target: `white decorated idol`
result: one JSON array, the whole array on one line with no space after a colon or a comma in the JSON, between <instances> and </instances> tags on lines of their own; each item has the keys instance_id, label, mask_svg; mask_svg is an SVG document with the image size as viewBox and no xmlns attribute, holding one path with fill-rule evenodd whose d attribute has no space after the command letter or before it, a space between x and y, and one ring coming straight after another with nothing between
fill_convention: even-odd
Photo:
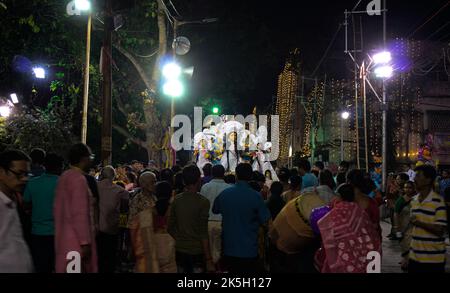
<instances>
[{"instance_id":1,"label":"white decorated idol","mask_svg":"<svg viewBox=\"0 0 450 293\"><path fill-rule=\"evenodd\" d=\"M209 152L210 144L210 139L204 132L200 132L195 135L194 140L194 155L196 163L200 170L202 170L203 166L208 163L210 163L210 156Z\"/></svg>"},{"instance_id":2,"label":"white decorated idol","mask_svg":"<svg viewBox=\"0 0 450 293\"><path fill-rule=\"evenodd\" d=\"M254 153L253 160L254 160L252 166L254 171L257 171L263 174L264 174L264 167L265 155L263 151L263 145L260 143L257 144L257 149Z\"/></svg>"},{"instance_id":3,"label":"white decorated idol","mask_svg":"<svg viewBox=\"0 0 450 293\"><path fill-rule=\"evenodd\" d=\"M231 132L227 137L226 142L226 146L223 152L221 160L221 164L225 167L226 172L235 172L235 170L240 159L239 160L239 155L237 143L237 133L235 132Z\"/></svg>"},{"instance_id":4,"label":"white decorated idol","mask_svg":"<svg viewBox=\"0 0 450 293\"><path fill-rule=\"evenodd\" d=\"M276 172L273 168L273 167L270 161L270 156L272 145L272 143L268 142L266 142L264 146L264 153L263 172L261 173L266 174L267 171L270 171L272 176L271 175L272 181L278 181L278 176L277 178Z\"/></svg>"}]
</instances>

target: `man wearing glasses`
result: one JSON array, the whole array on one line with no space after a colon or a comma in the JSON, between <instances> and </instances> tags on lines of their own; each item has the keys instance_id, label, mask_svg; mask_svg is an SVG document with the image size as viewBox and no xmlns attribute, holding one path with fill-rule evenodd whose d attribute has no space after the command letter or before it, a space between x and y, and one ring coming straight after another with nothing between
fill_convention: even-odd
<instances>
[{"instance_id":1,"label":"man wearing glasses","mask_svg":"<svg viewBox=\"0 0 450 293\"><path fill-rule=\"evenodd\" d=\"M29 176L31 159L23 152L16 150L8 150L0 154L0 273L29 273L33 272L33 266L29 249L23 238L22 230L17 208L17 199L16 194L23 191Z\"/></svg>"},{"instance_id":2,"label":"man wearing glasses","mask_svg":"<svg viewBox=\"0 0 450 293\"><path fill-rule=\"evenodd\" d=\"M84 144L80 143L72 146L69 151L68 158L70 165L70 169L64 172L58 180L55 196L54 211L55 233L55 271L59 273L74 272L93 273L97 272L97 259L95 237L95 232L94 199L85 176L89 171L92 164L93 156L89 147ZM72 258L75 252L81 257L80 263L74 265L76 269L73 269L71 256Z\"/></svg>"}]
</instances>

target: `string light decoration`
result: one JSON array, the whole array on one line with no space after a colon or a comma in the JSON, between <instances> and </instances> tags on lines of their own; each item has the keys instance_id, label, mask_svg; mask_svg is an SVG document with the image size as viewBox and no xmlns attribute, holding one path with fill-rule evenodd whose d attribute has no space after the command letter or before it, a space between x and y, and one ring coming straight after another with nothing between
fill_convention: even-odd
<instances>
[{"instance_id":1,"label":"string light decoration","mask_svg":"<svg viewBox=\"0 0 450 293\"><path fill-rule=\"evenodd\" d=\"M311 137L313 113L313 107L314 99L316 95L317 88L315 87L314 87L311 93L305 97L304 103L305 115L305 123L303 131L303 139L302 152L304 156L309 157L311 156Z\"/></svg>"},{"instance_id":2,"label":"string light decoration","mask_svg":"<svg viewBox=\"0 0 450 293\"><path fill-rule=\"evenodd\" d=\"M330 161L335 162L340 162L341 125L341 113L343 109L352 110L347 108L347 105L351 105L354 98L354 92L352 92L350 84L354 81L340 80L334 80L332 79L330 83L330 90L326 91L327 97L331 94L331 97L326 99L327 105L322 106L322 112L330 110L331 114L330 133L328 144L333 146L330 150ZM352 119L343 120L344 136L344 160L351 161L353 160L354 140L348 143L349 139L356 135ZM328 101L332 104L328 106ZM324 112L321 117L326 114Z\"/></svg>"},{"instance_id":3,"label":"string light decoration","mask_svg":"<svg viewBox=\"0 0 450 293\"><path fill-rule=\"evenodd\" d=\"M419 146L423 120L420 118L422 114L414 106L420 104L421 94L421 89L415 86L417 80L414 80L411 67L405 66L400 73L395 76L391 81L390 102L391 115L394 115L395 120L394 131L393 143L397 154L397 161L402 162L413 161L417 160ZM423 47L421 41L416 41L400 39L396 39L394 47L394 51L395 55L400 56L402 60L409 60L410 65L423 55L422 51Z\"/></svg>"},{"instance_id":4,"label":"string light decoration","mask_svg":"<svg viewBox=\"0 0 450 293\"><path fill-rule=\"evenodd\" d=\"M331 113L330 122L330 128L331 126L329 138L331 143L330 144L334 146L330 151L329 157L331 162L337 162L339 159L339 155L337 151L338 150L337 143L339 140L338 133L340 133L339 127L338 115L336 115L335 109L338 109L338 104L337 91L336 89L339 82L332 79L330 83L330 93L331 97L330 100L331 102L330 109L332 109Z\"/></svg>"},{"instance_id":5,"label":"string light decoration","mask_svg":"<svg viewBox=\"0 0 450 293\"><path fill-rule=\"evenodd\" d=\"M313 136L314 141L317 142L318 130L320 128L323 114L323 105L325 89L325 84L326 83L322 82L316 86L314 86L312 91L306 96L303 102L305 111L305 125L303 131L303 139L302 152L306 157L310 157L314 154L312 154L311 143L312 145L311 137Z\"/></svg>"},{"instance_id":6,"label":"string light decoration","mask_svg":"<svg viewBox=\"0 0 450 293\"><path fill-rule=\"evenodd\" d=\"M292 116L294 109L294 105L298 91L299 75L295 68L295 61L299 51L296 49L287 61L283 70L278 79L277 101L276 106L276 113L279 117L279 129L283 129L282 133L277 133L278 139L280 146L280 151L278 160L281 165L286 165L288 161L289 155L290 139L293 131Z\"/></svg>"},{"instance_id":7,"label":"string light decoration","mask_svg":"<svg viewBox=\"0 0 450 293\"><path fill-rule=\"evenodd\" d=\"M352 136L353 138L353 142L350 149L348 150L350 150L349 157L352 157L352 154L355 154L355 158L356 158L357 148L358 143L357 142L357 136L358 126L356 117L358 117L359 113L355 112L357 111L357 107L353 107L354 112L353 119L347 119L350 120L351 127L355 130ZM352 92L351 96L354 102L356 86L360 84L358 83L352 82ZM355 101L359 103L357 100ZM357 98L358 100L358 95Z\"/></svg>"},{"instance_id":8,"label":"string light decoration","mask_svg":"<svg viewBox=\"0 0 450 293\"><path fill-rule=\"evenodd\" d=\"M315 141L318 141L318 131L322 124L323 112L324 108L325 94L325 86L326 86L325 82L321 82L318 89L318 92L316 104L316 111L317 115L316 120L315 137Z\"/></svg>"}]
</instances>

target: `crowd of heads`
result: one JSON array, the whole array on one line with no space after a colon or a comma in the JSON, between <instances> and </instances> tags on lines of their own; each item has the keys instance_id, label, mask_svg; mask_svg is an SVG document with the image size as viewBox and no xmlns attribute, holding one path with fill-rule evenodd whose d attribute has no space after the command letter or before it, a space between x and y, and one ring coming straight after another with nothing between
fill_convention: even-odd
<instances>
[{"instance_id":1,"label":"crowd of heads","mask_svg":"<svg viewBox=\"0 0 450 293\"><path fill-rule=\"evenodd\" d=\"M300 191L308 187L321 185L326 186L336 192L337 190L346 191L345 184L349 184L362 194L370 194L377 188L370 175L362 170L350 169L350 162L343 161L339 164L337 172L332 172L322 161L316 161L313 165L307 160L303 159L298 161L295 167L290 169L285 167L277 168L277 175L279 182L272 182L272 172L268 169L264 174L253 170L250 164L242 163L237 166L234 174L227 173L222 165L205 164L201 170L194 164L188 164L184 168L178 165L168 168L158 169L154 161L150 160L148 164L135 160L117 166L93 167L93 161L94 157L90 148L86 144L79 143L73 145L69 150L66 157L66 161L59 155L52 153L47 153L39 148L33 149L29 155L17 150L9 150L0 154L0 177L5 179L11 189L20 190L26 183L27 174L36 166L41 166L45 168L46 172L58 175L62 173L64 166L64 161L68 165L78 168L95 176L99 180L110 180L123 187L132 189L137 187L155 190L162 194L168 192L168 186L172 193L180 193L189 186L198 188L202 177L209 177L213 179L222 179L229 184L234 184L238 181L247 181L255 190L261 190L266 182L270 180L271 193L278 194L281 185L284 191L288 190ZM404 172L411 167L405 164L403 172L393 175L396 185L409 189L415 189L433 185L438 175L434 166L424 165L415 168L416 175L415 182L411 182L409 176ZM442 170L441 179L450 178L449 170ZM351 198L350 193L347 198ZM161 182L167 182L158 185Z\"/></svg>"}]
</instances>

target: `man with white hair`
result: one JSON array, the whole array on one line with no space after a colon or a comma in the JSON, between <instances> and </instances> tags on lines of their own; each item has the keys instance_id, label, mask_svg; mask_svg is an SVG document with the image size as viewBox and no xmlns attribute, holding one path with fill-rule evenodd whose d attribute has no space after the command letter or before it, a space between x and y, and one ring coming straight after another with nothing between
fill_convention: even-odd
<instances>
[{"instance_id":1,"label":"man with white hair","mask_svg":"<svg viewBox=\"0 0 450 293\"><path fill-rule=\"evenodd\" d=\"M126 199L129 195L127 191L121 187L113 183L116 176L115 169L111 166L107 166L102 169L100 176L100 181L98 182L99 200L99 232L97 236L99 269L99 272L113 273L115 269L119 234L119 224L120 204L122 199Z\"/></svg>"}]
</instances>

